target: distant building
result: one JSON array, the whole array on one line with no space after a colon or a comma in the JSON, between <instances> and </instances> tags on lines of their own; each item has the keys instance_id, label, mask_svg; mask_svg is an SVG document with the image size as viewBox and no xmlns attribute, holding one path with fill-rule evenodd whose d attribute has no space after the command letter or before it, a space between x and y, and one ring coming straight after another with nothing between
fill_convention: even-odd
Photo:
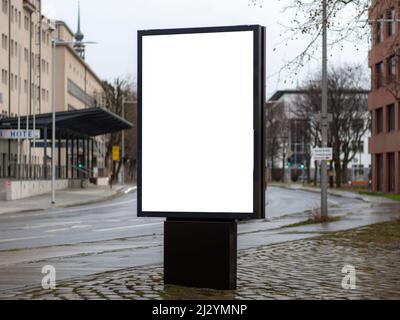
<instances>
[{"instance_id":1,"label":"distant building","mask_svg":"<svg viewBox=\"0 0 400 320\"><path fill-rule=\"evenodd\" d=\"M0 57L1 80L0 85L0 198L7 180L49 180L51 176L51 158L56 159L56 178L60 180L87 179L108 176L106 165L106 134L120 131L132 127L129 123L104 108L105 102L103 82L85 61L85 44L80 22L80 9L78 13L78 25L75 34L63 21L50 21L41 12L42 0L0 0L0 34L1 38ZM56 155L51 153L53 90L55 95L56 121ZM18 145L17 136L21 137ZM53 51L53 40L56 45ZM55 79L53 84L53 70Z\"/></svg>"},{"instance_id":2,"label":"distant building","mask_svg":"<svg viewBox=\"0 0 400 320\"><path fill-rule=\"evenodd\" d=\"M372 187L373 191L400 193L400 108L399 103L400 99L399 48L399 41L400 25L399 20L400 16L399 1L372 1L369 18L372 23L372 47L369 54L369 65L372 75L372 91L369 97L369 107L372 117L372 136L369 142L369 150L372 155Z\"/></svg>"},{"instance_id":3,"label":"distant building","mask_svg":"<svg viewBox=\"0 0 400 320\"><path fill-rule=\"evenodd\" d=\"M312 149L316 146L308 135L305 132L305 119L299 118L295 103L301 96L307 93L302 90L279 90L274 93L267 103L283 109L286 117L286 125L281 129L285 131L280 133L281 137L278 141L282 144L280 153L275 159L274 165L267 159L267 165L269 168L273 167L277 170L281 170L285 166L287 176L289 169L299 174L301 179L305 179L307 175L307 168L311 169L309 173L311 180L316 176L319 181L319 170L315 171L315 162L312 156ZM355 181L364 181L368 182L370 180L371 164L371 157L368 152L368 141L370 134L368 130L363 137L357 153L352 162L348 165L347 172L347 180L342 182ZM367 97L368 91L360 92ZM366 104L364 112L368 112ZM271 138L267 136L267 140ZM283 155L286 159L282 159Z\"/></svg>"}]
</instances>

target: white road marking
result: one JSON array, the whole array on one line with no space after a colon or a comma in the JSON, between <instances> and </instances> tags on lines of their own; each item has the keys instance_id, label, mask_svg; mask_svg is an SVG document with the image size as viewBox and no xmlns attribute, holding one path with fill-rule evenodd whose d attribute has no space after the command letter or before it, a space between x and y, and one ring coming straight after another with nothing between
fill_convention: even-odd
<instances>
[{"instance_id":1,"label":"white road marking","mask_svg":"<svg viewBox=\"0 0 400 320\"><path fill-rule=\"evenodd\" d=\"M73 229L87 229L93 227L90 225L74 225L69 228L65 228L49 230L43 231L46 233L54 233L66 231L71 231Z\"/></svg>"},{"instance_id":2,"label":"white road marking","mask_svg":"<svg viewBox=\"0 0 400 320\"><path fill-rule=\"evenodd\" d=\"M159 223L154 223L144 224L129 226L117 227L101 229L94 230L94 232L103 232L119 230L124 230L133 229L137 228L150 226L159 225L163 224L165 222L157 222Z\"/></svg>"},{"instance_id":3,"label":"white road marking","mask_svg":"<svg viewBox=\"0 0 400 320\"><path fill-rule=\"evenodd\" d=\"M64 226L67 225L76 225L82 223L82 221L71 221L69 222L65 221L63 222L49 223L45 223L34 225L29 225L21 227L15 228L18 229L28 230L33 229L38 229L50 227Z\"/></svg>"},{"instance_id":4,"label":"white road marking","mask_svg":"<svg viewBox=\"0 0 400 320\"><path fill-rule=\"evenodd\" d=\"M69 228L65 228L61 229L56 229L43 231L46 233L55 233L59 232L68 231L71 229Z\"/></svg>"},{"instance_id":5,"label":"white road marking","mask_svg":"<svg viewBox=\"0 0 400 320\"><path fill-rule=\"evenodd\" d=\"M121 202L104 205L102 205L94 207L93 206L84 208L67 210L56 210L63 213L68 213L86 211L93 210L101 208L115 207L120 205L132 203L137 202L137 200L135 199L133 200L125 201Z\"/></svg>"},{"instance_id":6,"label":"white road marking","mask_svg":"<svg viewBox=\"0 0 400 320\"><path fill-rule=\"evenodd\" d=\"M37 236L33 237L30 237L18 238L4 239L0 240L0 243L12 242L21 241L29 240L40 239L50 238L52 236Z\"/></svg>"},{"instance_id":7,"label":"white road marking","mask_svg":"<svg viewBox=\"0 0 400 320\"><path fill-rule=\"evenodd\" d=\"M85 229L92 228L92 225L75 225L77 226L73 226L70 228L75 229Z\"/></svg>"}]
</instances>

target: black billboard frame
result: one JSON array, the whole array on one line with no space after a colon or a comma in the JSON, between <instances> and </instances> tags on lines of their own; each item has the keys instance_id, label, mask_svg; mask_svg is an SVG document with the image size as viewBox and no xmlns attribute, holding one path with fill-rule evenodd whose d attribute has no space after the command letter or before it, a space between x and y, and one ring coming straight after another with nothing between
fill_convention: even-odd
<instances>
[{"instance_id":1,"label":"black billboard frame","mask_svg":"<svg viewBox=\"0 0 400 320\"><path fill-rule=\"evenodd\" d=\"M266 158L265 133L265 104L266 94L265 90L266 86L265 61L266 36L265 27L258 25L241 25L237 26L228 26L170 29L138 30L138 93L137 116L137 217L162 217L172 219L177 219L194 220L198 219L221 220L250 219L265 219L265 197L266 177L265 162ZM152 36L205 33L252 31L254 34L254 99L253 125L254 131L254 161L253 184L253 213L191 212L150 212L142 210L142 77L143 73L142 64L142 59L143 37Z\"/></svg>"}]
</instances>

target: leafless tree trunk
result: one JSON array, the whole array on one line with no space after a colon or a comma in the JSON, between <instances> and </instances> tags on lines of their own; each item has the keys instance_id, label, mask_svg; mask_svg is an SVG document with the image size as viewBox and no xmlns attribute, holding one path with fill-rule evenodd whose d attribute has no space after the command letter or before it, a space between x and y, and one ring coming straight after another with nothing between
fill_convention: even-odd
<instances>
[{"instance_id":1,"label":"leafless tree trunk","mask_svg":"<svg viewBox=\"0 0 400 320\"><path fill-rule=\"evenodd\" d=\"M333 149L333 155L336 178L336 186L340 187L345 177L346 170L349 164L355 157L365 134L369 130L371 121L369 113L367 109L367 97L369 90L363 89L365 78L360 67L356 66L343 66L330 69L328 77L328 110L332 117L332 121L329 129L329 144ZM304 93L296 102L296 108L297 116L304 119L310 119L308 129L316 145L320 145L320 128L318 116L321 109L320 105L321 103L321 76L318 74L310 77L301 89Z\"/></svg>"},{"instance_id":2,"label":"leafless tree trunk","mask_svg":"<svg viewBox=\"0 0 400 320\"><path fill-rule=\"evenodd\" d=\"M135 88L129 78L124 79L120 78L116 78L112 83L104 82L106 107L118 115L119 115L136 125L136 105L132 106L129 102L125 104L125 115L122 114L123 108L123 101L136 101L136 93L133 88ZM121 159L117 166L112 165L111 179L114 183L118 176L122 166L122 163L129 164L126 167L131 177L136 165L136 129L126 131L125 136L125 159ZM106 167L109 168L112 163L112 158L111 158L113 146L121 146L122 136L121 132L108 135L106 147Z\"/></svg>"},{"instance_id":3,"label":"leafless tree trunk","mask_svg":"<svg viewBox=\"0 0 400 320\"><path fill-rule=\"evenodd\" d=\"M282 170L281 177L284 177L284 171L286 158L287 146L287 136L288 132L287 125L287 117L285 107L282 103L276 102L266 103L266 115L267 157L269 160L269 169L271 169L272 178L275 179L275 162L281 159L282 163Z\"/></svg>"}]
</instances>

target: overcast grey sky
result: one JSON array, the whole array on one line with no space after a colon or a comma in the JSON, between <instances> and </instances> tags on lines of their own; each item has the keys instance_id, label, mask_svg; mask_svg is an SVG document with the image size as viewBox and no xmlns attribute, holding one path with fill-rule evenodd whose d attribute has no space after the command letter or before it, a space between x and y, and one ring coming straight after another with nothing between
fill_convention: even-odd
<instances>
[{"instance_id":1,"label":"overcast grey sky","mask_svg":"<svg viewBox=\"0 0 400 320\"><path fill-rule=\"evenodd\" d=\"M137 40L137 30L183 27L213 26L249 24L260 24L267 27L267 89L268 95L272 94L275 90L293 87L300 82L306 73L318 69L320 61L319 57L304 68L303 72L298 77L282 72L280 79L275 75L285 62L299 52L306 42L307 38L301 38L295 42L291 42L288 46L281 45L274 52L273 49L280 39L279 35L283 28L279 23L286 23L290 18L281 12L287 0L264 0L262 6L249 5L250 0L97 0L81 0L82 29L86 40L99 42L87 48L87 61L102 78L109 80L118 76L124 76L129 74L136 78ZM75 31L77 23L77 12L78 0L43 0L43 11L49 18L63 20ZM330 63L347 63L358 62L367 65L368 44L357 52L352 45L348 44L343 51L336 50L332 54ZM284 83L285 78L288 82Z\"/></svg>"}]
</instances>

